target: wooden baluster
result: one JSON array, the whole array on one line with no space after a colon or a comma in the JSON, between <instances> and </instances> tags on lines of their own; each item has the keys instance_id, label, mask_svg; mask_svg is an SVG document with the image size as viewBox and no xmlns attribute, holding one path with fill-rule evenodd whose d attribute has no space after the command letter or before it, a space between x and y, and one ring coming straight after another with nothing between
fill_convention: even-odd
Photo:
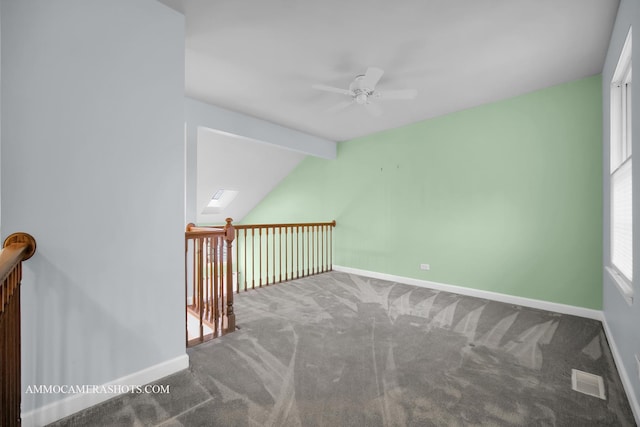
<instances>
[{"instance_id":1,"label":"wooden baluster","mask_svg":"<svg viewBox=\"0 0 640 427\"><path fill-rule=\"evenodd\" d=\"M325 226L321 226L321 252L322 256L321 265L321 270L322 272L326 271L325 268Z\"/></svg>"},{"instance_id":2,"label":"wooden baluster","mask_svg":"<svg viewBox=\"0 0 640 427\"><path fill-rule=\"evenodd\" d=\"M286 227L287 231L287 244L289 248L287 251L287 255L289 256L290 264L287 264L287 270L289 274L290 272L290 278L288 273L287 275L287 280L292 280L293 278L293 239L292 241L293 228L289 226ZM291 270L289 270L289 265L291 266Z\"/></svg>"},{"instance_id":3,"label":"wooden baluster","mask_svg":"<svg viewBox=\"0 0 640 427\"><path fill-rule=\"evenodd\" d=\"M326 225L325 238L325 249L326 253L325 260L325 270L323 271L329 271L329 250L330 252L329 243L329 231L330 227Z\"/></svg>"},{"instance_id":4,"label":"wooden baluster","mask_svg":"<svg viewBox=\"0 0 640 427\"><path fill-rule=\"evenodd\" d=\"M325 246L324 242L325 234L324 235L325 230L325 226L319 226L320 237L319 242L320 259L319 264L319 273L324 272L325 264L325 260L324 256Z\"/></svg>"},{"instance_id":5,"label":"wooden baluster","mask_svg":"<svg viewBox=\"0 0 640 427\"><path fill-rule=\"evenodd\" d=\"M312 275L313 261L312 263L313 257L313 247L312 243L313 239L313 235L312 230L314 229L310 226L309 225L307 232L308 255L308 269L307 267L308 272L308 276Z\"/></svg>"},{"instance_id":6,"label":"wooden baluster","mask_svg":"<svg viewBox=\"0 0 640 427\"><path fill-rule=\"evenodd\" d=\"M284 226L284 244L285 242L284 251L284 281L288 280L288 260L287 262L288 256L288 244L287 235L288 227Z\"/></svg>"},{"instance_id":7,"label":"wooden baluster","mask_svg":"<svg viewBox=\"0 0 640 427\"><path fill-rule=\"evenodd\" d=\"M331 250L330 243L330 226L327 226L326 233L326 270L324 271L329 271L331 270L330 263L330 254Z\"/></svg>"},{"instance_id":8,"label":"wooden baluster","mask_svg":"<svg viewBox=\"0 0 640 427\"><path fill-rule=\"evenodd\" d=\"M265 265L265 277L266 285L269 285L269 233L269 228L265 227L266 238L265 247L266 254Z\"/></svg>"},{"instance_id":9,"label":"wooden baluster","mask_svg":"<svg viewBox=\"0 0 640 427\"><path fill-rule=\"evenodd\" d=\"M203 288L203 277L202 273L203 265L203 252L202 248L204 243L202 238L198 238L198 268L197 272L198 276L198 302L199 324L199 338L200 342L203 342L204 334L203 321L204 311Z\"/></svg>"},{"instance_id":10,"label":"wooden baluster","mask_svg":"<svg viewBox=\"0 0 640 427\"><path fill-rule=\"evenodd\" d=\"M207 321L207 312L208 308L207 293L209 291L208 287L207 267L209 251L209 246L206 241L210 240L206 237L202 239L202 264L200 268L202 272L202 314L203 326L206 319Z\"/></svg>"},{"instance_id":11,"label":"wooden baluster","mask_svg":"<svg viewBox=\"0 0 640 427\"><path fill-rule=\"evenodd\" d=\"M316 236L316 257L317 261L316 266L316 273L320 273L322 268L322 249L321 245L322 239L322 228L319 224L317 227Z\"/></svg>"},{"instance_id":12,"label":"wooden baluster","mask_svg":"<svg viewBox=\"0 0 640 427\"><path fill-rule=\"evenodd\" d=\"M198 281L198 239L193 239L193 287L192 304L192 308L195 312L197 316L199 310Z\"/></svg>"},{"instance_id":13,"label":"wooden baluster","mask_svg":"<svg viewBox=\"0 0 640 427\"><path fill-rule=\"evenodd\" d=\"M316 265L316 274L320 273L321 271L321 246L320 248L321 240L321 226L317 226L316 233L316 256L317 260Z\"/></svg>"},{"instance_id":14,"label":"wooden baluster","mask_svg":"<svg viewBox=\"0 0 640 427\"><path fill-rule=\"evenodd\" d=\"M279 271L279 283L282 282L282 231L281 227L278 227L278 235L279 247L278 251L279 257L278 261Z\"/></svg>"},{"instance_id":15,"label":"wooden baluster","mask_svg":"<svg viewBox=\"0 0 640 427\"><path fill-rule=\"evenodd\" d=\"M320 225L318 225L317 232L317 272L318 274L322 272L323 266L323 227Z\"/></svg>"},{"instance_id":16,"label":"wooden baluster","mask_svg":"<svg viewBox=\"0 0 640 427\"><path fill-rule=\"evenodd\" d=\"M220 333L223 332L221 327L222 323L222 318L224 315L224 306L225 302L223 297L224 291L228 287L227 280L228 282L226 265L229 261L229 250L226 246L225 236L218 236L218 249L220 252L220 261L218 265L218 287L217 291L218 297L218 315L216 319ZM227 252L227 258L224 257L225 249ZM231 258L231 262L233 265L233 258ZM233 276L231 279L233 284ZM232 290L230 294L234 294Z\"/></svg>"},{"instance_id":17,"label":"wooden baluster","mask_svg":"<svg viewBox=\"0 0 640 427\"><path fill-rule=\"evenodd\" d=\"M226 247L224 236L218 236L217 245L217 251L219 251L218 260L219 265L218 270L218 274L216 294L218 298L218 302L216 304L217 312L216 319L216 326L222 334L221 324L224 308L224 301L221 296L226 285L229 294L233 296L233 275L232 264L230 266L232 270L227 271L228 268L225 264L225 256L226 254L227 260L232 257L232 247L230 248ZM231 286L229 286L229 276L231 281ZM229 271L232 273L229 275Z\"/></svg>"},{"instance_id":18,"label":"wooden baluster","mask_svg":"<svg viewBox=\"0 0 640 427\"><path fill-rule=\"evenodd\" d=\"M1 400L0 425L19 425L20 413L20 362L20 289L21 265L17 264L0 285L2 296L0 310L0 347L0 379L0 396Z\"/></svg>"},{"instance_id":19,"label":"wooden baluster","mask_svg":"<svg viewBox=\"0 0 640 427\"><path fill-rule=\"evenodd\" d=\"M228 289L227 294L227 309L226 313L227 317L227 331L231 332L235 330L235 315L233 305L232 278L232 260L230 255L231 253L232 244L235 238L235 230L231 223L232 223L232 218L227 218L224 230L225 232L225 238L227 245L227 285Z\"/></svg>"},{"instance_id":20,"label":"wooden baluster","mask_svg":"<svg viewBox=\"0 0 640 427\"><path fill-rule=\"evenodd\" d=\"M188 346L188 340L189 342L188 333L188 309L187 311L188 303L188 290L189 286L188 281L188 267L189 239L185 237L185 250L184 265L185 277L184 286L185 284L184 291L185 313L185 346ZM0 284L0 302L2 299L2 290L3 288ZM1 306L4 306L3 302ZM187 230L188 232L188 225Z\"/></svg>"},{"instance_id":21,"label":"wooden baluster","mask_svg":"<svg viewBox=\"0 0 640 427\"><path fill-rule=\"evenodd\" d=\"M215 319L215 300L217 280L218 265L217 264L218 259L217 244L218 236L209 238L209 261L207 269L210 278L209 281L209 288L208 305L210 307L207 320L212 323Z\"/></svg>"},{"instance_id":22,"label":"wooden baluster","mask_svg":"<svg viewBox=\"0 0 640 427\"><path fill-rule=\"evenodd\" d=\"M296 266L296 278L300 277L300 228L299 224L296 228L296 261L297 259Z\"/></svg>"},{"instance_id":23,"label":"wooden baluster","mask_svg":"<svg viewBox=\"0 0 640 427\"><path fill-rule=\"evenodd\" d=\"M227 290L222 281L220 284L219 290L220 310L221 321L223 316L226 316L226 309L225 298L227 298L228 298L228 295L225 297L226 291ZM224 325L221 325L220 330L220 334L222 334L225 329ZM224 239L221 239L221 244L223 244L222 241ZM245 267L245 271L246 273L246 269Z\"/></svg>"},{"instance_id":24,"label":"wooden baluster","mask_svg":"<svg viewBox=\"0 0 640 427\"><path fill-rule=\"evenodd\" d=\"M219 310L219 289L220 285L219 280L221 276L221 271L219 268L219 260L221 253L219 253L219 249L221 241L220 237L217 236L212 239L213 263L212 291L212 295L213 299L212 304L213 309L209 321L214 325L214 335L217 331L218 327L218 320L220 315Z\"/></svg>"},{"instance_id":25,"label":"wooden baluster","mask_svg":"<svg viewBox=\"0 0 640 427\"><path fill-rule=\"evenodd\" d=\"M306 275L310 277L312 270L312 247L311 242L312 244L312 239L311 226L307 226L306 228L307 250L306 261L307 259L307 271Z\"/></svg>"},{"instance_id":26,"label":"wooden baluster","mask_svg":"<svg viewBox=\"0 0 640 427\"><path fill-rule=\"evenodd\" d=\"M203 325L206 318L207 302L207 281L208 279L206 274L207 258L207 238L203 238L201 247L202 253L202 258L200 267L200 271L202 283L202 313Z\"/></svg>"},{"instance_id":27,"label":"wooden baluster","mask_svg":"<svg viewBox=\"0 0 640 427\"><path fill-rule=\"evenodd\" d=\"M295 250L294 237L295 227L291 227L291 256L292 260L291 265L291 277L292 281L295 277L294 276L294 270L295 272L294 265L294 260L296 260L295 254Z\"/></svg>"},{"instance_id":28,"label":"wooden baluster","mask_svg":"<svg viewBox=\"0 0 640 427\"><path fill-rule=\"evenodd\" d=\"M255 228L251 228L251 257L249 258L249 262L251 265L251 289L255 289L256 287L256 283L254 279L255 278L255 274L253 270L253 266L256 264L255 262L254 243L253 245L254 241Z\"/></svg>"},{"instance_id":29,"label":"wooden baluster","mask_svg":"<svg viewBox=\"0 0 640 427\"><path fill-rule=\"evenodd\" d=\"M251 266L252 276L251 280L252 284L252 289L255 289L255 230L253 227L251 230Z\"/></svg>"},{"instance_id":30,"label":"wooden baluster","mask_svg":"<svg viewBox=\"0 0 640 427\"><path fill-rule=\"evenodd\" d=\"M237 293L241 292L240 291L240 261L239 263L240 257L240 250L239 248L240 244L239 239L237 239L235 244L236 250L236 277Z\"/></svg>"},{"instance_id":31,"label":"wooden baluster","mask_svg":"<svg viewBox=\"0 0 640 427\"><path fill-rule=\"evenodd\" d=\"M309 226L305 226L305 231L307 242L307 250L306 255L307 265L306 276L310 275L309 270L310 272L310 249L309 230Z\"/></svg>"},{"instance_id":32,"label":"wooden baluster","mask_svg":"<svg viewBox=\"0 0 640 427\"><path fill-rule=\"evenodd\" d=\"M300 278L300 226L296 226L296 256L297 260L296 265L296 278Z\"/></svg>"},{"instance_id":33,"label":"wooden baluster","mask_svg":"<svg viewBox=\"0 0 640 427\"><path fill-rule=\"evenodd\" d=\"M243 255L244 259L243 270L244 284L245 292L248 288L247 277L247 269L248 271L247 264L247 247L246 243L247 237L247 229L244 229L244 234Z\"/></svg>"},{"instance_id":34,"label":"wooden baluster","mask_svg":"<svg viewBox=\"0 0 640 427\"><path fill-rule=\"evenodd\" d=\"M215 276L214 297L214 315L212 320L214 328L214 336L218 336L222 335L223 331L221 320L224 313L224 293L223 274L224 270L223 263L223 254L221 250L223 243L223 236L215 235L215 255L214 272Z\"/></svg>"},{"instance_id":35,"label":"wooden baluster","mask_svg":"<svg viewBox=\"0 0 640 427\"><path fill-rule=\"evenodd\" d=\"M213 270L213 316L212 321L215 327L218 323L218 318L220 315L220 311L218 308L218 304L220 303L219 292L222 276L222 265L225 255L225 254L220 248L220 237L216 236L214 239L213 250L213 255L214 259Z\"/></svg>"},{"instance_id":36,"label":"wooden baluster","mask_svg":"<svg viewBox=\"0 0 640 427\"><path fill-rule=\"evenodd\" d=\"M196 267L197 259L197 249L196 245L197 239L192 239L192 279L192 295L191 306L193 310L197 309L196 299L197 295L197 286L196 273L197 265Z\"/></svg>"},{"instance_id":37,"label":"wooden baluster","mask_svg":"<svg viewBox=\"0 0 640 427\"><path fill-rule=\"evenodd\" d=\"M258 228L259 244L259 287L262 287L262 241L261 237L262 235L262 228Z\"/></svg>"},{"instance_id":38,"label":"wooden baluster","mask_svg":"<svg viewBox=\"0 0 640 427\"><path fill-rule=\"evenodd\" d=\"M205 319L208 322L210 322L213 315L213 270L213 266L212 262L213 254L212 249L213 239L209 236L205 241L207 244L207 256L206 260L205 269L207 288L206 294L207 308Z\"/></svg>"},{"instance_id":39,"label":"wooden baluster","mask_svg":"<svg viewBox=\"0 0 640 427\"><path fill-rule=\"evenodd\" d=\"M276 267L275 269L276 263L276 255L275 246L276 236L275 227L272 227L273 231L273 247L272 251L273 257L273 278L272 283L275 284L276 282Z\"/></svg>"},{"instance_id":40,"label":"wooden baluster","mask_svg":"<svg viewBox=\"0 0 640 427\"><path fill-rule=\"evenodd\" d=\"M336 222L334 219L332 226L331 225L329 229L330 231L330 271L333 271L333 229L335 226Z\"/></svg>"},{"instance_id":41,"label":"wooden baluster","mask_svg":"<svg viewBox=\"0 0 640 427\"><path fill-rule=\"evenodd\" d=\"M220 295L220 289L224 287L225 283L225 274L226 270L225 261L225 257L232 256L233 248L231 248L231 253L226 253L227 250L223 236L218 236L216 241L217 263L216 289L215 292L217 298L215 319L217 324L220 321L222 314ZM234 293L235 285L232 278L231 289L231 293ZM233 277L233 268L231 272Z\"/></svg>"},{"instance_id":42,"label":"wooden baluster","mask_svg":"<svg viewBox=\"0 0 640 427\"><path fill-rule=\"evenodd\" d=\"M317 254L318 260L317 269L317 273L321 273L322 263L322 247L321 249L322 237L321 233L322 231L321 226L318 226L317 233L318 236L317 241Z\"/></svg>"}]
</instances>

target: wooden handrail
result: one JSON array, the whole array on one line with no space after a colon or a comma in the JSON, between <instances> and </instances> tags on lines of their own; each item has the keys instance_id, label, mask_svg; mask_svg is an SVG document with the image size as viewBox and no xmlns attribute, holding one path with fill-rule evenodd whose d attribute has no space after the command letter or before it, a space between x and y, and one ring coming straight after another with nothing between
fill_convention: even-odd
<instances>
[{"instance_id":1,"label":"wooden handrail","mask_svg":"<svg viewBox=\"0 0 640 427\"><path fill-rule=\"evenodd\" d=\"M22 262L30 258L36 252L36 243L34 238L26 233L14 233L5 239L0 255L0 380L0 426L19 426L21 422L21 412L20 408L21 396L21 366L20 315L20 286L22 275Z\"/></svg>"},{"instance_id":2,"label":"wooden handrail","mask_svg":"<svg viewBox=\"0 0 640 427\"><path fill-rule=\"evenodd\" d=\"M18 232L20 233L14 233L6 238L4 242L2 251L0 251L0 282L4 281L7 277L16 267L21 262L27 260L36 252L36 243L33 237L26 233Z\"/></svg>"},{"instance_id":3,"label":"wooden handrail","mask_svg":"<svg viewBox=\"0 0 640 427\"><path fill-rule=\"evenodd\" d=\"M336 221L334 220L329 222L319 222L297 223L292 223L270 224L234 224L235 230L246 229L271 228L298 227L309 226L327 226L336 227Z\"/></svg>"},{"instance_id":4,"label":"wooden handrail","mask_svg":"<svg viewBox=\"0 0 640 427\"><path fill-rule=\"evenodd\" d=\"M224 227L217 227L197 226L193 223L189 223L186 227L185 234L185 238L189 239L190 238L202 237L213 236L222 236L225 232Z\"/></svg>"}]
</instances>

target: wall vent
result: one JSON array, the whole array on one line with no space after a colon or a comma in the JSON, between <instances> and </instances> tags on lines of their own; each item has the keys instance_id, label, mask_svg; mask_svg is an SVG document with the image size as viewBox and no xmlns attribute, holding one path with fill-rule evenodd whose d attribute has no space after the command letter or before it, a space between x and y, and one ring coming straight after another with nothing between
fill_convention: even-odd
<instances>
[{"instance_id":1,"label":"wall vent","mask_svg":"<svg viewBox=\"0 0 640 427\"><path fill-rule=\"evenodd\" d=\"M572 389L579 392L606 400L605 394L603 378L600 376L574 369L572 369Z\"/></svg>"}]
</instances>

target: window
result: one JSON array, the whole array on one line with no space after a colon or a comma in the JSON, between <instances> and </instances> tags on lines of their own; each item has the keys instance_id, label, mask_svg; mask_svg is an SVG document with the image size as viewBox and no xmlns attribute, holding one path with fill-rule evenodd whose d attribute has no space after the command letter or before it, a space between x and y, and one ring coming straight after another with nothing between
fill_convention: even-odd
<instances>
[{"instance_id":1,"label":"window","mask_svg":"<svg viewBox=\"0 0 640 427\"><path fill-rule=\"evenodd\" d=\"M607 269L629 303L633 301L633 240L632 233L633 229L632 218L632 133L631 128L632 114L632 98L631 94L632 82L632 67L631 56L632 32L630 28L611 83L611 136L610 140L611 226L611 264Z\"/></svg>"},{"instance_id":2,"label":"window","mask_svg":"<svg viewBox=\"0 0 640 427\"><path fill-rule=\"evenodd\" d=\"M205 208L200 212L203 214L217 214L222 213L225 208L235 199L239 192L234 190L220 189L215 192Z\"/></svg>"}]
</instances>

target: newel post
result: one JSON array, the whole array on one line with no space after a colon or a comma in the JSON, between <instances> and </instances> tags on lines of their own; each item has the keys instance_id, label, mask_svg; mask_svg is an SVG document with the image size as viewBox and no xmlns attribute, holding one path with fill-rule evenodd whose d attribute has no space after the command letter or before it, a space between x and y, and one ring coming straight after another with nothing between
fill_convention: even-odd
<instances>
[{"instance_id":1,"label":"newel post","mask_svg":"<svg viewBox=\"0 0 640 427\"><path fill-rule=\"evenodd\" d=\"M232 218L226 218L226 223L224 227L226 245L226 255L227 259L226 264L227 300L227 308L226 312L227 320L227 329L230 333L235 330L235 315L233 307L233 299L234 295L233 290L233 274L232 245L235 238L235 229L232 224Z\"/></svg>"}]
</instances>

